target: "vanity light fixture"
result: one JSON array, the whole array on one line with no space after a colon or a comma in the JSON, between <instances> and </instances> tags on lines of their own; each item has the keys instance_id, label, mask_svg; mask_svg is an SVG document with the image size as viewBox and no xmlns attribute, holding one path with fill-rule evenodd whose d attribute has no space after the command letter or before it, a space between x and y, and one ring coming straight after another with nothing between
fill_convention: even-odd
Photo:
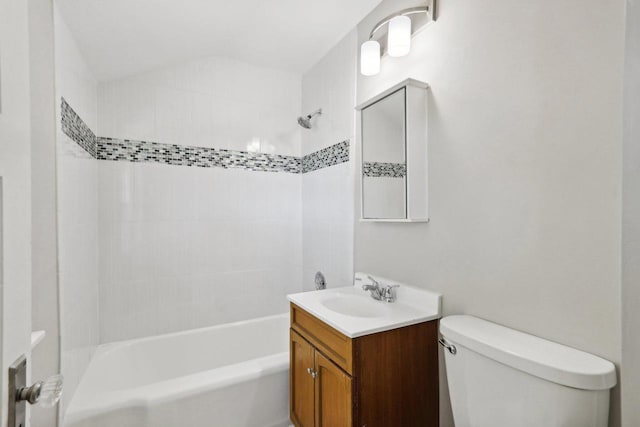
<instances>
[{"instance_id":1,"label":"vanity light fixture","mask_svg":"<svg viewBox=\"0 0 640 427\"><path fill-rule=\"evenodd\" d=\"M381 60L381 47L379 42L374 40L370 40L363 43L361 47L361 73L366 76L370 76L378 74L380 72Z\"/></svg>"},{"instance_id":2,"label":"vanity light fixture","mask_svg":"<svg viewBox=\"0 0 640 427\"><path fill-rule=\"evenodd\" d=\"M361 74L368 76L372 76L380 73L380 67L382 48L380 42L375 39L375 34L387 25L387 51L390 57L400 57L405 56L410 53L412 30L412 20L410 16L424 14L433 21L437 20L435 12L437 0L430 0L429 4L425 6L405 9L386 17L375 25L369 36L369 40L364 42L361 47Z\"/></svg>"},{"instance_id":3,"label":"vanity light fixture","mask_svg":"<svg viewBox=\"0 0 640 427\"><path fill-rule=\"evenodd\" d=\"M389 21L388 30L388 52L390 57L400 57L405 56L410 52L411 38L411 28L412 24L411 20L408 16L402 15L393 18Z\"/></svg>"}]
</instances>

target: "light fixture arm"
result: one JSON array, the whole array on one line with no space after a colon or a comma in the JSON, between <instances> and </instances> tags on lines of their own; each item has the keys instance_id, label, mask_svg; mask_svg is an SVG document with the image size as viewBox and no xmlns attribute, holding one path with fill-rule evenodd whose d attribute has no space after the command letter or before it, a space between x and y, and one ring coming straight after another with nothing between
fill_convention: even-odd
<instances>
[{"instance_id":1,"label":"light fixture arm","mask_svg":"<svg viewBox=\"0 0 640 427\"><path fill-rule=\"evenodd\" d=\"M369 40L372 40L376 32L380 30L384 26L390 22L394 18L400 16L406 16L423 13L431 16L432 20L435 20L435 15L429 6L423 6L421 7L417 7L405 9L388 16L378 22L370 33ZM433 0L432 4L435 5L435 0Z\"/></svg>"},{"instance_id":2,"label":"light fixture arm","mask_svg":"<svg viewBox=\"0 0 640 427\"><path fill-rule=\"evenodd\" d=\"M382 47L380 41L381 37L375 38L377 32L386 26L388 27L387 46L386 44L387 52L390 57L402 57L410 54L411 44L411 37L427 22L437 20L438 0L423 0L423 6L418 6L401 10L385 17L374 26L369 35L369 39L363 42L360 48L360 71L363 76L372 76L377 75L380 71ZM424 15L425 19L421 16L415 20L411 17L415 15Z\"/></svg>"}]
</instances>

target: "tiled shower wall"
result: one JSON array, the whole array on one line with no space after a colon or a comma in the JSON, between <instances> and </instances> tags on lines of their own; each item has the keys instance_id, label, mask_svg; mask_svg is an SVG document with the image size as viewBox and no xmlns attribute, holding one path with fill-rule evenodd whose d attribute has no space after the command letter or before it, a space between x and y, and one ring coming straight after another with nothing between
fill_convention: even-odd
<instances>
[{"instance_id":1,"label":"tiled shower wall","mask_svg":"<svg viewBox=\"0 0 640 427\"><path fill-rule=\"evenodd\" d=\"M297 175L284 173L254 172L238 169L202 168L121 162L101 161L100 166L100 310L102 342L106 342L206 326L287 311L284 294L299 291L301 231L300 181Z\"/></svg>"},{"instance_id":2,"label":"tiled shower wall","mask_svg":"<svg viewBox=\"0 0 640 427\"><path fill-rule=\"evenodd\" d=\"M303 175L346 166L350 155L349 132L336 132L332 139L300 155L301 128L295 122L301 106L301 76L224 59L212 58L99 85L99 123L95 154L99 161L100 251L100 333L102 343L211 325L287 311L286 294L302 290L303 264L302 191ZM342 188L344 183L334 179L331 188ZM327 260L325 264L332 277L336 270ZM349 255L340 262L351 263ZM334 247L332 254L341 255Z\"/></svg>"},{"instance_id":3,"label":"tiled shower wall","mask_svg":"<svg viewBox=\"0 0 640 427\"><path fill-rule=\"evenodd\" d=\"M350 34L338 48L303 77L226 59L210 58L115 81L97 84L91 77L66 29L60 20L58 80L59 114L60 251L63 337L69 355L63 357L63 371L73 382L65 395L70 400L97 344L213 325L287 311L286 294L310 288L315 270L323 270L331 287L349 284L352 276L353 171L352 166L354 81L332 67L355 71L355 34ZM321 106L326 110L310 130L300 129L295 120L303 112ZM310 99L302 101L302 88Z\"/></svg>"},{"instance_id":4,"label":"tiled shower wall","mask_svg":"<svg viewBox=\"0 0 640 427\"><path fill-rule=\"evenodd\" d=\"M328 287L349 286L353 280L354 162L352 160L332 167L323 168L304 174L302 179L303 233L303 270L302 285L305 290L314 289L314 276L316 271L322 271L326 277ZM353 160L355 122L355 113L354 109L357 36L354 29L323 58L302 77L302 112L309 112L323 107L323 114L316 120L313 128L302 132L302 154L311 153L331 145L335 141L350 140L349 149Z\"/></svg>"},{"instance_id":5,"label":"tiled shower wall","mask_svg":"<svg viewBox=\"0 0 640 427\"><path fill-rule=\"evenodd\" d=\"M206 326L287 311L285 293L300 291L302 231L300 178L295 169L300 167L300 129L295 122L300 106L300 76L221 58L210 58L99 85L99 136L142 141L134 158L131 150L121 150L122 159L155 161L160 152L148 143L170 144L163 159L170 163L179 158L182 166L132 161L99 161L100 251L100 296L101 340L106 342ZM100 148L99 158L114 158L106 145ZM200 147L190 153L184 152L184 146Z\"/></svg>"},{"instance_id":6,"label":"tiled shower wall","mask_svg":"<svg viewBox=\"0 0 640 427\"><path fill-rule=\"evenodd\" d=\"M99 109L100 113L99 136L234 150L247 150L296 156L300 156L300 129L294 120L300 113L300 75L256 66L233 60L215 57L196 61L101 84L99 90Z\"/></svg>"}]
</instances>

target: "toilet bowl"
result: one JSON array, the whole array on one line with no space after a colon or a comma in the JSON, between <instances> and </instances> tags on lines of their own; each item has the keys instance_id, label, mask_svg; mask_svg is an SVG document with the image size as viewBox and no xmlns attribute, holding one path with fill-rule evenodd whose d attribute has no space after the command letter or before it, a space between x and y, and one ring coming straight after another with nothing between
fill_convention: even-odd
<instances>
[{"instance_id":1,"label":"toilet bowl","mask_svg":"<svg viewBox=\"0 0 640 427\"><path fill-rule=\"evenodd\" d=\"M616 385L615 365L599 357L471 316L460 315L445 317L440 321L441 342L445 347L445 363L455 427L604 427L608 426L610 389Z\"/></svg>"}]
</instances>

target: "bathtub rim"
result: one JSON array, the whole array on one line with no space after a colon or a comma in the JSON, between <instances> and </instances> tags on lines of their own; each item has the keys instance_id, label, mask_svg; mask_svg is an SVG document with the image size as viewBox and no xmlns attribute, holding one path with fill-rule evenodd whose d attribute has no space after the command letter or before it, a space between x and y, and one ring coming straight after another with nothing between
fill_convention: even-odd
<instances>
[{"instance_id":1,"label":"bathtub rim","mask_svg":"<svg viewBox=\"0 0 640 427\"><path fill-rule=\"evenodd\" d=\"M289 369L289 351L276 354L214 369L125 390L107 392L103 394L104 398L93 400L87 403L73 406L70 405L64 418L64 422L74 423L87 420L106 412L130 409L143 409L169 401L186 398L200 394L204 392L216 390L268 376L284 372Z\"/></svg>"},{"instance_id":2,"label":"bathtub rim","mask_svg":"<svg viewBox=\"0 0 640 427\"><path fill-rule=\"evenodd\" d=\"M133 345L165 339L180 336L188 336L200 333L229 328L235 326L241 326L254 323L260 323L261 321L289 317L290 313L286 312L277 314L242 320L210 326L206 326L187 330L170 332L142 337L110 342L99 345L94 355L91 360L91 362L98 357L101 357L117 349L129 347Z\"/></svg>"}]
</instances>

